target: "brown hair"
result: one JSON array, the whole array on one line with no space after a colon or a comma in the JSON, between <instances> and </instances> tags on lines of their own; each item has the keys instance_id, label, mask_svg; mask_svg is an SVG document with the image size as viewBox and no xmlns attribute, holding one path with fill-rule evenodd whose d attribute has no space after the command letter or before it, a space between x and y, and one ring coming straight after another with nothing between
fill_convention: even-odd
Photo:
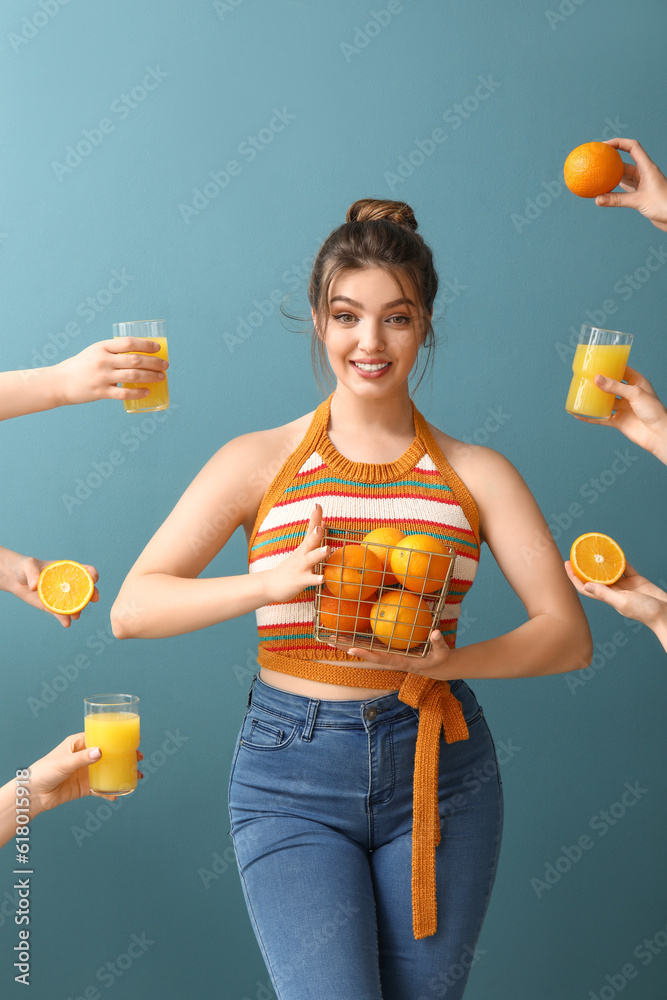
<instances>
[{"instance_id":1,"label":"brown hair","mask_svg":"<svg viewBox=\"0 0 667 1000\"><path fill-rule=\"evenodd\" d=\"M430 317L438 287L438 281L430 249L417 231L417 222L410 206L399 201L364 198L354 202L347 211L346 222L331 232L317 254L308 286L308 298L317 320L312 332L311 355L318 385L323 389L320 374L329 385L333 374L327 360L324 342L317 329L326 330L330 316L328 293L333 279L345 271L379 267L390 273L399 287L404 298L408 298L401 282L401 277L410 280L416 292L418 321L423 333L422 345L427 349L426 364L415 388L421 383L432 355L435 339Z\"/></svg>"}]
</instances>

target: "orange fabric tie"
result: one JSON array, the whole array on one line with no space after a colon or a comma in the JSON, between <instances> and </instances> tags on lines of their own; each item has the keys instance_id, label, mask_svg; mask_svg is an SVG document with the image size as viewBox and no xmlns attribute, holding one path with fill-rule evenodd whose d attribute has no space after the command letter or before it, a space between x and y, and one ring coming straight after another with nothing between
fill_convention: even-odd
<instances>
[{"instance_id":1,"label":"orange fabric tie","mask_svg":"<svg viewBox=\"0 0 667 1000\"><path fill-rule=\"evenodd\" d=\"M447 744L467 739L469 735L460 702L451 692L448 682L407 672L398 694L399 699L420 712L415 758L413 790L412 891L413 915L413 929L415 940L435 934L437 927L436 881L435 874L435 849L441 838L438 796L439 774L440 728L442 724Z\"/></svg>"}]
</instances>

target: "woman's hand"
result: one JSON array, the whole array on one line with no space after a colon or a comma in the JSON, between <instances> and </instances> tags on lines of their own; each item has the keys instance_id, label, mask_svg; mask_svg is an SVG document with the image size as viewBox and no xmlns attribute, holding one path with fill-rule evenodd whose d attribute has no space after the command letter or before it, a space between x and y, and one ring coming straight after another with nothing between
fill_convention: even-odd
<instances>
[{"instance_id":1,"label":"woman's hand","mask_svg":"<svg viewBox=\"0 0 667 1000\"><path fill-rule=\"evenodd\" d=\"M79 619L81 611L71 615L56 614L48 611L42 603L37 593L38 578L42 569L55 560L41 560L31 557L23 557L16 565L14 569L14 582L11 590L17 597L29 605L54 616L65 628L70 627L71 621ZM82 564L90 574L95 584L100 576L94 566ZM91 601L96 603L99 599L99 591L94 587Z\"/></svg>"},{"instance_id":2,"label":"woman's hand","mask_svg":"<svg viewBox=\"0 0 667 1000\"><path fill-rule=\"evenodd\" d=\"M143 398L151 391L147 388L123 388L116 386L117 382L156 382L165 379L164 371L170 365L166 360L130 352L157 352L161 348L157 342L146 338L124 337L94 343L77 354L53 367L53 371L58 383L60 405L81 403L107 398L122 400Z\"/></svg>"},{"instance_id":3,"label":"woman's hand","mask_svg":"<svg viewBox=\"0 0 667 1000\"><path fill-rule=\"evenodd\" d=\"M272 602L288 602L307 587L317 585L324 582L324 576L313 572L313 567L329 555L330 547L321 545L324 534L324 528L321 523L322 515L322 506L316 503L311 514L304 539L298 547L274 569L265 571L270 575L269 590Z\"/></svg>"},{"instance_id":4,"label":"woman's hand","mask_svg":"<svg viewBox=\"0 0 667 1000\"><path fill-rule=\"evenodd\" d=\"M667 626L667 593L638 573L628 562L622 578L610 586L602 584L583 584L573 573L570 561L564 563L567 574L579 593L609 604L623 616L641 622L659 635Z\"/></svg>"},{"instance_id":5,"label":"woman's hand","mask_svg":"<svg viewBox=\"0 0 667 1000\"><path fill-rule=\"evenodd\" d=\"M44 757L34 763L30 769L30 813L31 818L39 813L53 808L58 805L92 794L112 800L117 799L116 795L95 792L90 789L88 773L88 766L101 758L99 748L85 748L85 734L82 732L68 737ZM137 750L137 760L143 760L143 753ZM138 771L138 777L142 778L143 774Z\"/></svg>"},{"instance_id":6,"label":"woman's hand","mask_svg":"<svg viewBox=\"0 0 667 1000\"><path fill-rule=\"evenodd\" d=\"M616 428L631 441L655 455L661 461L667 465L667 410L658 397L650 382L636 370L627 366L624 374L628 384L597 374L594 379L596 385L604 391L622 397L616 404L616 411L608 420L602 420L577 416L577 419Z\"/></svg>"},{"instance_id":7,"label":"woman's hand","mask_svg":"<svg viewBox=\"0 0 667 1000\"><path fill-rule=\"evenodd\" d=\"M637 140L621 138L608 139L606 143L629 153L636 164L624 163L624 173L620 186L626 194L611 193L596 196L596 205L603 207L628 207L635 208L652 222L659 229L667 232L667 178L650 158Z\"/></svg>"},{"instance_id":8,"label":"woman's hand","mask_svg":"<svg viewBox=\"0 0 667 1000\"><path fill-rule=\"evenodd\" d=\"M425 657L405 656L405 655L353 647L347 650L348 654L361 657L375 667L381 669L415 673L441 681L455 679L457 675L453 669L454 661L453 650L448 646L439 630L435 630L430 633L431 649Z\"/></svg>"}]
</instances>

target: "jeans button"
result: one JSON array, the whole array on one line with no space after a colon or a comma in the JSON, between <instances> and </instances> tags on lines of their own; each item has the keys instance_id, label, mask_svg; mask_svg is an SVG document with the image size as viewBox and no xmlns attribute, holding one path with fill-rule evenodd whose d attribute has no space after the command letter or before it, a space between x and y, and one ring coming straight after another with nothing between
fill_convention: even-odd
<instances>
[{"instance_id":1,"label":"jeans button","mask_svg":"<svg viewBox=\"0 0 667 1000\"><path fill-rule=\"evenodd\" d=\"M377 713L377 709L372 707L366 710L366 716L369 721L373 721L376 717Z\"/></svg>"}]
</instances>

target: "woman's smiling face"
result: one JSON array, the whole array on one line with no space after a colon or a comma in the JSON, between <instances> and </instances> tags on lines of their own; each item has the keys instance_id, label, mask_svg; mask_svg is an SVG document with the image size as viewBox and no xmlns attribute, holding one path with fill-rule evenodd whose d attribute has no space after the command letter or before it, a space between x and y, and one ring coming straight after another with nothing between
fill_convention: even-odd
<instances>
[{"instance_id":1,"label":"woman's smiling face","mask_svg":"<svg viewBox=\"0 0 667 1000\"><path fill-rule=\"evenodd\" d=\"M414 366L423 336L419 320L420 308L408 276L400 275L406 298L401 293L391 274L380 267L363 270L350 270L335 276L329 288L330 318L324 335L329 363L338 381L356 392L384 394L387 390L395 390L406 381Z\"/></svg>"}]
</instances>

